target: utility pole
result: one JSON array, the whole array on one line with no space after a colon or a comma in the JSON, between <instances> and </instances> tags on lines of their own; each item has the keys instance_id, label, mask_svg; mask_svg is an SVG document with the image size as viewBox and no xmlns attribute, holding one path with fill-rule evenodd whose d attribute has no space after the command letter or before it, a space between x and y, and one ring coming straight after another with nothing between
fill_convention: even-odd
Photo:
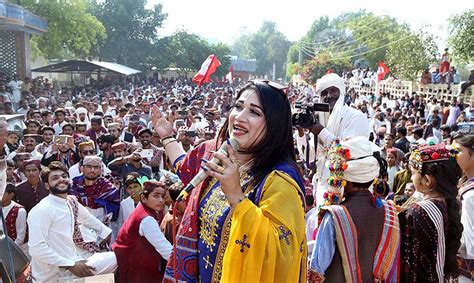
<instances>
[{"instance_id":1,"label":"utility pole","mask_svg":"<svg viewBox=\"0 0 474 283\"><path fill-rule=\"evenodd\" d=\"M276 67L275 62L273 62L272 71L272 81L276 81Z\"/></svg>"}]
</instances>

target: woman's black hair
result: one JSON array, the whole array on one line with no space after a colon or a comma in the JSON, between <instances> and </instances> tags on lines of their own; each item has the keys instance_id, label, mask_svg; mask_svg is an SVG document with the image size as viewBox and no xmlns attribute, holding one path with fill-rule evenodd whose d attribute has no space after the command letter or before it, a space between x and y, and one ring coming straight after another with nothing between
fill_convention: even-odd
<instances>
[{"instance_id":1,"label":"woman's black hair","mask_svg":"<svg viewBox=\"0 0 474 283\"><path fill-rule=\"evenodd\" d=\"M284 91L276 88L263 81L250 81L237 94L236 101L247 90L256 92L263 109L266 127L265 134L261 142L241 152L253 155L254 162L252 166L251 171L254 177L254 185L261 183L267 174L269 174L279 162L285 162L293 166L299 174L296 163L292 127L291 110L289 101ZM228 118L220 131L218 137L220 144L229 138L228 127Z\"/></svg>"},{"instance_id":2,"label":"woman's black hair","mask_svg":"<svg viewBox=\"0 0 474 283\"><path fill-rule=\"evenodd\" d=\"M422 175L429 175L434 177L436 181L436 191L440 193L444 196L446 203L448 216L447 227L444 228L447 232L445 244L446 250L444 272L447 278L451 277L456 278L459 272L459 268L457 264L456 254L459 249L463 228L461 221L461 211L460 204L457 198L457 188L458 180L462 177L462 172L455 159L450 159L437 162L427 163L423 164L421 172Z\"/></svg>"},{"instance_id":3,"label":"woman's black hair","mask_svg":"<svg viewBox=\"0 0 474 283\"><path fill-rule=\"evenodd\" d=\"M463 133L458 131L454 134L453 139L454 140L461 145L469 149L470 154L474 154L474 133Z\"/></svg>"}]
</instances>

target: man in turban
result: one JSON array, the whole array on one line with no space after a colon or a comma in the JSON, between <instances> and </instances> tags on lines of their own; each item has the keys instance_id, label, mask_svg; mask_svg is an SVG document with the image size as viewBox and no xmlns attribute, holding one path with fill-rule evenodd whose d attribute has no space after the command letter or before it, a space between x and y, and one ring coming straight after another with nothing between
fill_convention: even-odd
<instances>
[{"instance_id":1,"label":"man in turban","mask_svg":"<svg viewBox=\"0 0 474 283\"><path fill-rule=\"evenodd\" d=\"M365 137L357 137L341 142L336 140L330 148L328 154L331 171L328 181L330 188L324 196L324 203L319 216L322 220L318 228L310 261L309 282L383 282L393 282L397 280L397 273L399 269L400 233L398 218L395 209L389 204L370 192L369 188L378 177L382 171L386 170L386 165L380 156L379 148Z\"/></svg>"},{"instance_id":2,"label":"man in turban","mask_svg":"<svg viewBox=\"0 0 474 283\"><path fill-rule=\"evenodd\" d=\"M347 106L344 102L346 91L344 80L336 74L330 73L318 80L316 86L316 92L320 98L320 102L329 103L330 113L329 117L324 117L324 113L320 113L320 119L321 123L317 123L312 126L310 130L318 140L317 155L316 173L313 180L313 188L317 204L320 205L323 199L323 195L328 190L327 180L329 173L327 162L328 162L327 149L336 138L340 138L342 140L359 136L368 137L370 132L368 120L364 114L360 111Z\"/></svg>"}]
</instances>

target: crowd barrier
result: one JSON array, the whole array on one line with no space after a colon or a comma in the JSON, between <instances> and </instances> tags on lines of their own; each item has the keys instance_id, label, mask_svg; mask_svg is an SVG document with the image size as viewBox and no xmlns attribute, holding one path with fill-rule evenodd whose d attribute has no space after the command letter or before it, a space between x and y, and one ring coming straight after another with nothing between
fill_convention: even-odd
<instances>
[{"instance_id":1,"label":"crowd barrier","mask_svg":"<svg viewBox=\"0 0 474 283\"><path fill-rule=\"evenodd\" d=\"M405 96L405 94L411 95L412 92L415 92L421 96L429 99L430 98L435 97L439 100L443 100L448 102L456 99L459 95L460 84L421 84L417 82L405 81L401 81L397 80L393 81L384 80L379 82L379 93L387 93L399 97ZM358 94L370 95L376 92L376 86L363 86L358 82L346 81L346 86L353 89ZM474 94L474 86L470 86L461 98L465 103L469 103L470 99Z\"/></svg>"}]
</instances>

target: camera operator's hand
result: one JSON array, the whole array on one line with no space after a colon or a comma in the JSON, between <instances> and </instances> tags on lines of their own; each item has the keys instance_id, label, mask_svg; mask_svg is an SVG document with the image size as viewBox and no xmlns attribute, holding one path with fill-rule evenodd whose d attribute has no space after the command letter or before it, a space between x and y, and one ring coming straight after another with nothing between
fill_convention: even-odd
<instances>
[{"instance_id":1,"label":"camera operator's hand","mask_svg":"<svg viewBox=\"0 0 474 283\"><path fill-rule=\"evenodd\" d=\"M313 134L317 136L324 128L325 127L318 122L317 122L311 126L310 130Z\"/></svg>"}]
</instances>

